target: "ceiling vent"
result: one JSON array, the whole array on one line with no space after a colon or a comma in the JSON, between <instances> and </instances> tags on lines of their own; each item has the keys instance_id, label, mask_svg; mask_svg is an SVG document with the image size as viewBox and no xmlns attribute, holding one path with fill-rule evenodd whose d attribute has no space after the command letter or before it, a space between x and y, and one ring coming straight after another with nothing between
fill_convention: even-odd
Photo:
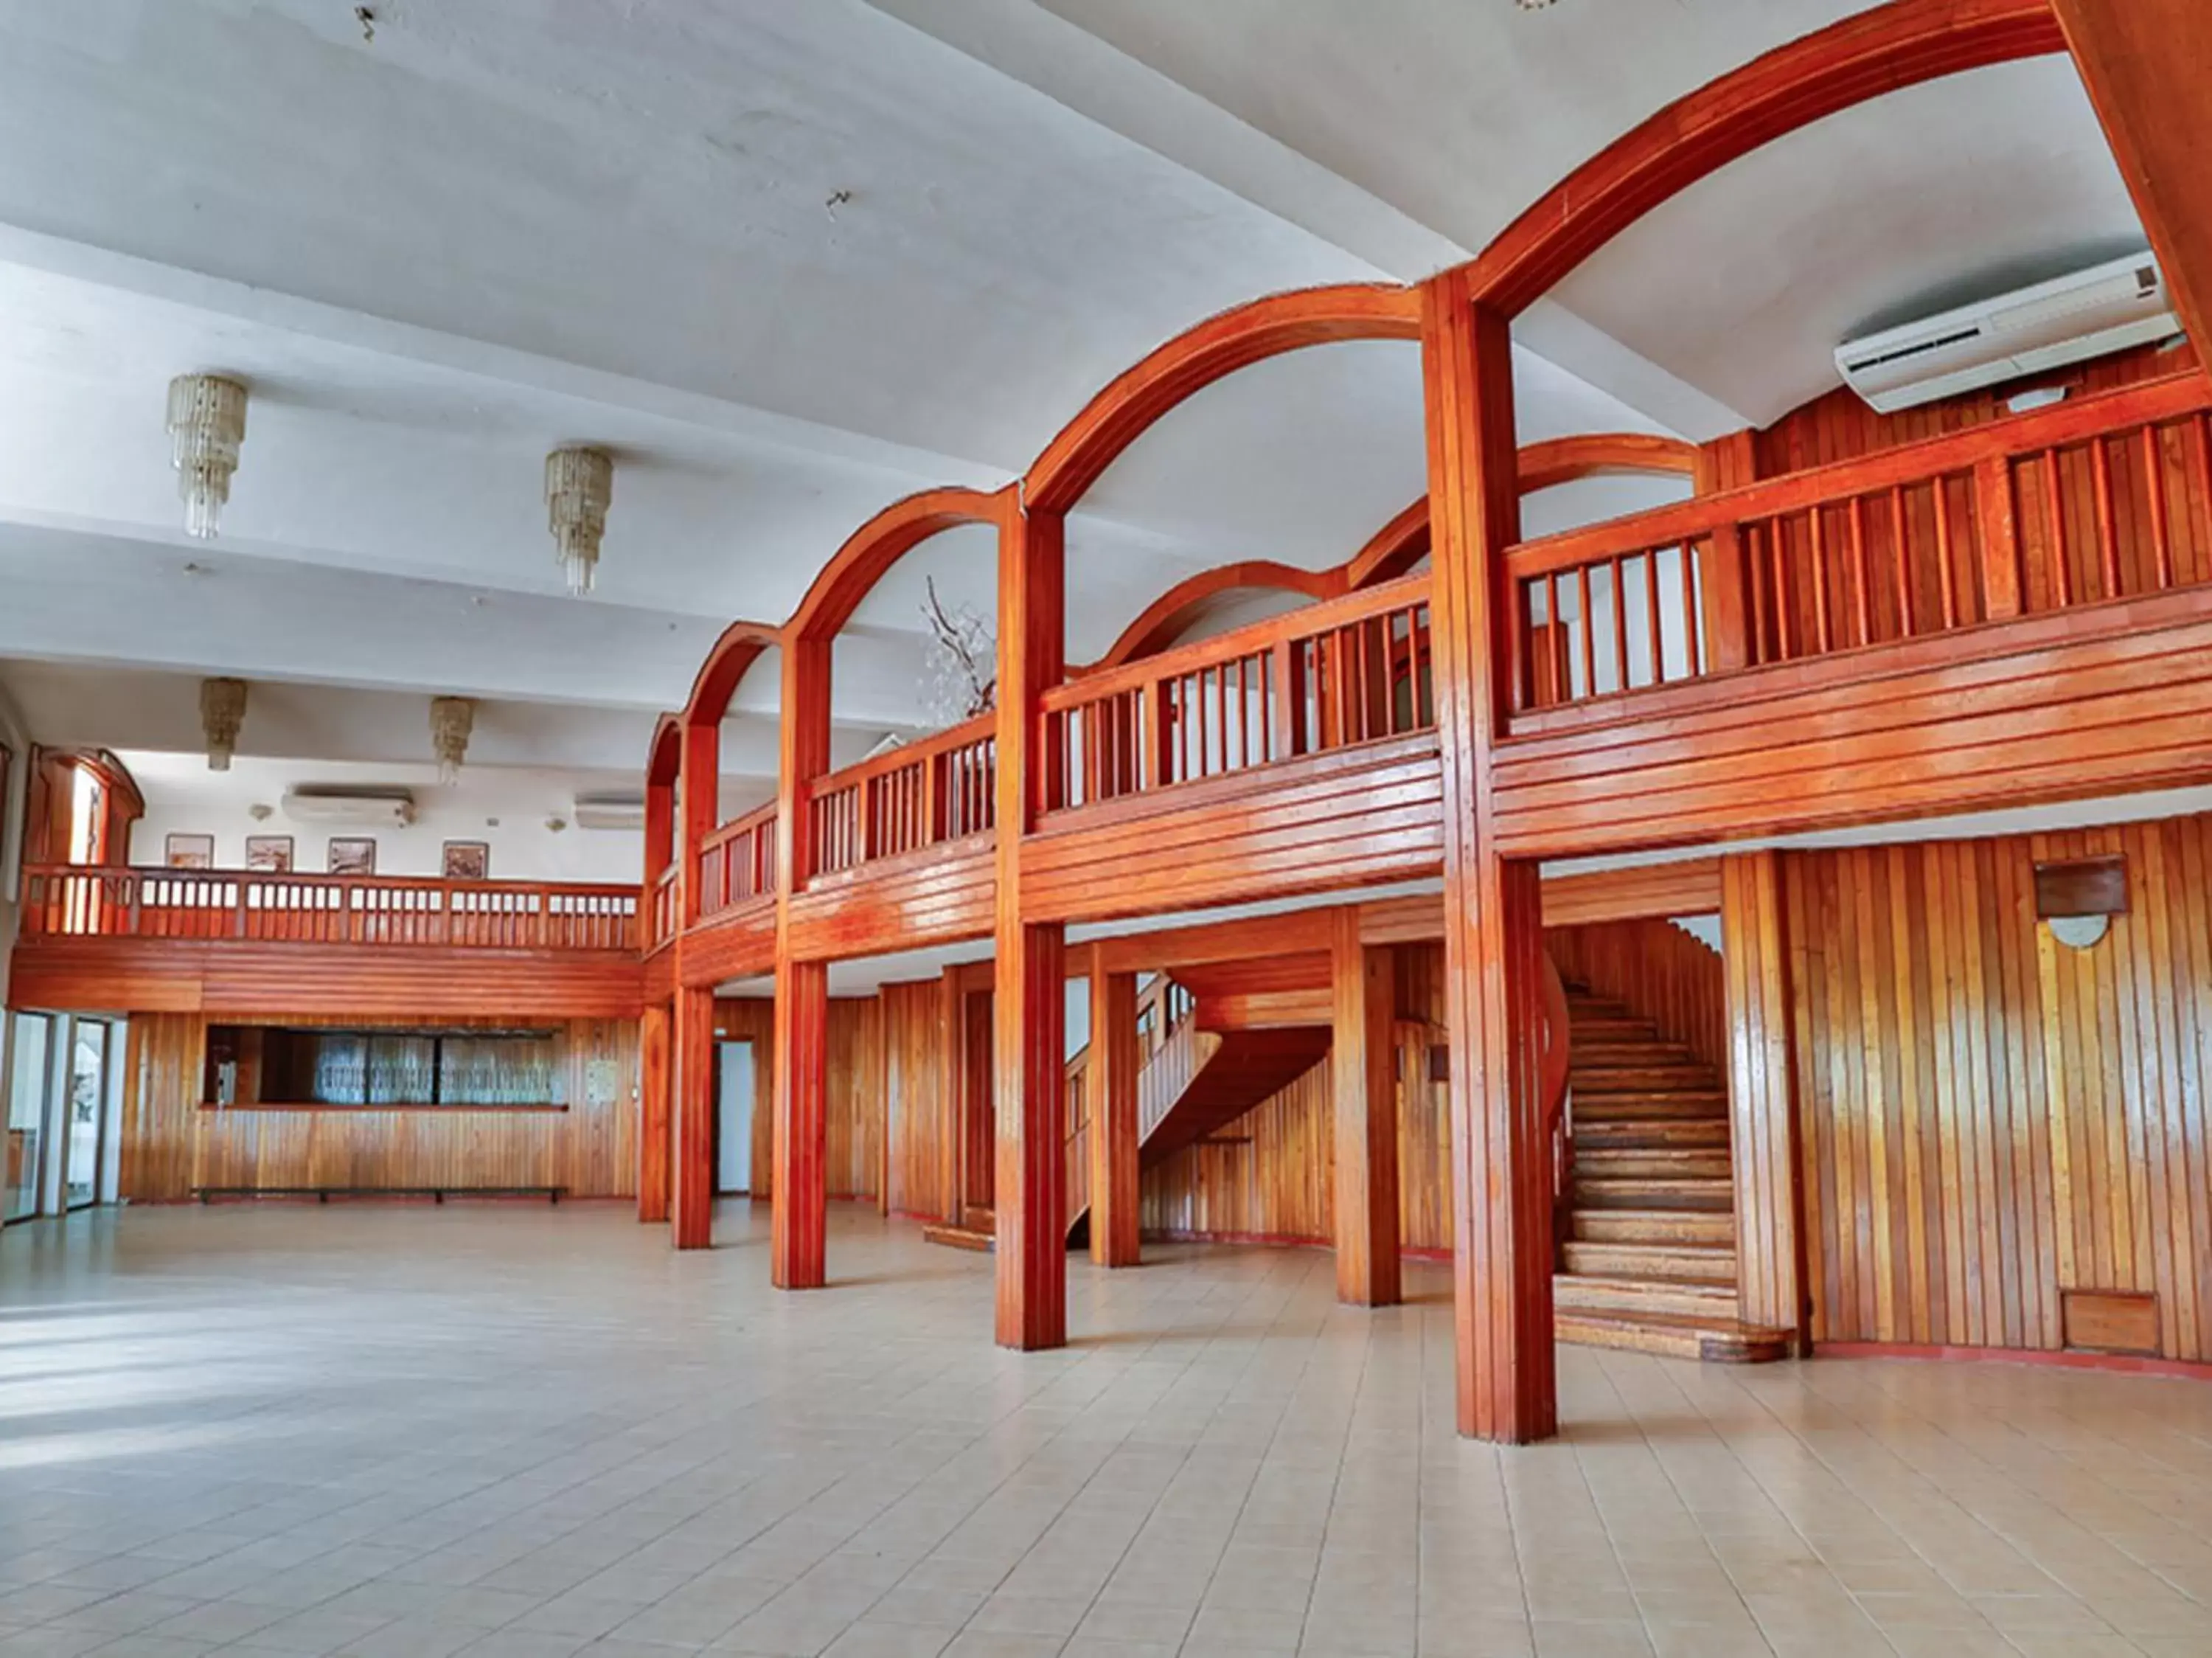
<instances>
[{"instance_id":1,"label":"ceiling vent","mask_svg":"<svg viewBox=\"0 0 2212 1658\"><path fill-rule=\"evenodd\" d=\"M288 789L283 797L282 808L286 818L297 824L353 828L397 828L412 824L416 811L411 791L403 788L352 788L308 785Z\"/></svg>"},{"instance_id":2,"label":"ceiling vent","mask_svg":"<svg viewBox=\"0 0 2212 1658\"><path fill-rule=\"evenodd\" d=\"M1886 414L2164 338L2181 331L2155 259L2148 253L2110 262L1845 344L1836 350L1836 364L1845 382L1875 410Z\"/></svg>"},{"instance_id":3,"label":"ceiling vent","mask_svg":"<svg viewBox=\"0 0 2212 1658\"><path fill-rule=\"evenodd\" d=\"M580 795L574 800L573 820L578 827L586 830L640 831L644 827L646 807L642 794Z\"/></svg>"}]
</instances>

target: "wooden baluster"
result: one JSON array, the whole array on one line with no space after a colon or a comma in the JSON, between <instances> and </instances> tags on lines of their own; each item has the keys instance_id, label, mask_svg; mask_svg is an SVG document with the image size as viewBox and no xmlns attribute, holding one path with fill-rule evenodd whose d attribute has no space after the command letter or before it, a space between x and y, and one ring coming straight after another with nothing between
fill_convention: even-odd
<instances>
[{"instance_id":1,"label":"wooden baluster","mask_svg":"<svg viewBox=\"0 0 2212 1658\"><path fill-rule=\"evenodd\" d=\"M1309 712L1310 675L1308 643L1297 639L1277 648L1282 652L1285 700L1283 713L1283 727L1288 756L1295 756L1309 753L1313 746Z\"/></svg>"},{"instance_id":2,"label":"wooden baluster","mask_svg":"<svg viewBox=\"0 0 2212 1658\"><path fill-rule=\"evenodd\" d=\"M1771 646L1772 631L1769 625L1773 608L1768 593L1768 562L1762 555L1762 526L1755 522L1743 526L1744 562L1748 570L1750 662L1764 663L1776 660L1778 653Z\"/></svg>"},{"instance_id":3,"label":"wooden baluster","mask_svg":"<svg viewBox=\"0 0 2212 1658\"><path fill-rule=\"evenodd\" d=\"M1590 568L1586 563L1577 570L1577 592L1580 607L1579 624L1579 643L1583 676L1582 695L1589 698L1596 694L1595 674L1595 628Z\"/></svg>"},{"instance_id":4,"label":"wooden baluster","mask_svg":"<svg viewBox=\"0 0 2212 1658\"><path fill-rule=\"evenodd\" d=\"M1650 675L1649 684L1658 685L1666 682L1661 603L1658 577L1658 549L1649 549L1642 556L1642 566L1645 591L1645 605Z\"/></svg>"},{"instance_id":5,"label":"wooden baluster","mask_svg":"<svg viewBox=\"0 0 2212 1658\"><path fill-rule=\"evenodd\" d=\"M1902 485L1893 486L1890 494L1893 529L1893 562L1898 600L1901 638L1912 637L1916 630L1912 573L1909 554L1909 522L1905 490Z\"/></svg>"},{"instance_id":6,"label":"wooden baluster","mask_svg":"<svg viewBox=\"0 0 2212 1658\"><path fill-rule=\"evenodd\" d=\"M1616 553L1609 561L1614 642L1614 664L1616 670L1616 691L1624 692L1629 688L1629 654L1624 558Z\"/></svg>"},{"instance_id":7,"label":"wooden baluster","mask_svg":"<svg viewBox=\"0 0 2212 1658\"><path fill-rule=\"evenodd\" d=\"M1819 654L1830 654L1833 648L1829 600L1824 511L1817 503L1809 513L1809 541L1815 612L1815 631Z\"/></svg>"},{"instance_id":8,"label":"wooden baluster","mask_svg":"<svg viewBox=\"0 0 2212 1658\"><path fill-rule=\"evenodd\" d=\"M2165 487L2164 448L2159 429L2154 424L2145 426L2142 434L2145 473L2157 584L2161 592L2173 586L2173 577L2168 510Z\"/></svg>"},{"instance_id":9,"label":"wooden baluster","mask_svg":"<svg viewBox=\"0 0 2212 1658\"><path fill-rule=\"evenodd\" d=\"M2118 545L2114 520L2114 507L2110 460L2106 444L2101 437L2092 437L2089 446L2092 460L2095 519L2104 598L2108 600L2122 597Z\"/></svg>"},{"instance_id":10,"label":"wooden baluster","mask_svg":"<svg viewBox=\"0 0 2212 1658\"><path fill-rule=\"evenodd\" d=\"M1795 654L1791 647L1791 625L1794 620L1784 520L1778 515L1767 521L1765 528L1767 552L1771 570L1771 587L1775 621L1775 639L1778 659L1784 661L1791 660Z\"/></svg>"},{"instance_id":11,"label":"wooden baluster","mask_svg":"<svg viewBox=\"0 0 2212 1658\"><path fill-rule=\"evenodd\" d=\"M1512 712L1524 711L1534 705L1533 632L1534 579L1522 579L1510 583L1511 598L1509 637L1510 654L1509 670L1513 698Z\"/></svg>"},{"instance_id":12,"label":"wooden baluster","mask_svg":"<svg viewBox=\"0 0 2212 1658\"><path fill-rule=\"evenodd\" d=\"M1226 663L1216 665L1212 674L1219 758L1219 771L1224 772L1231 769L1229 759L1229 729Z\"/></svg>"},{"instance_id":13,"label":"wooden baluster","mask_svg":"<svg viewBox=\"0 0 2212 1658\"><path fill-rule=\"evenodd\" d=\"M1872 618L1866 550L1864 498L1855 496L1849 503L1848 520L1855 604L1856 643L1863 648L1871 643Z\"/></svg>"},{"instance_id":14,"label":"wooden baluster","mask_svg":"<svg viewBox=\"0 0 2212 1658\"><path fill-rule=\"evenodd\" d=\"M2010 460L1999 454L1978 463L1974 475L1974 491L1979 534L1985 620L2018 617L2021 608L2021 588L2017 527Z\"/></svg>"},{"instance_id":15,"label":"wooden baluster","mask_svg":"<svg viewBox=\"0 0 2212 1658\"><path fill-rule=\"evenodd\" d=\"M2057 607L2069 607L2073 604L2072 581L2059 467L2059 452L2056 448L2045 451L2042 458L2046 509L2050 527L2049 555L2052 562L2054 601Z\"/></svg>"},{"instance_id":16,"label":"wooden baluster","mask_svg":"<svg viewBox=\"0 0 2212 1658\"><path fill-rule=\"evenodd\" d=\"M1936 533L1943 625L1946 631L1957 628L1958 616L1948 498L1945 479L1939 476L1933 483L1933 500Z\"/></svg>"},{"instance_id":17,"label":"wooden baluster","mask_svg":"<svg viewBox=\"0 0 2212 1658\"><path fill-rule=\"evenodd\" d=\"M1686 539L1676 549L1685 643L1685 678L1697 678L1707 671L1711 647L1709 637L1701 637L1698 566L1701 556L1694 542ZM1721 559L1719 531L1708 543L1703 558L1709 570ZM1739 635L1741 627L1741 583L1732 583L1729 588L1736 600ZM1732 526L1726 536L1733 557L1735 539Z\"/></svg>"},{"instance_id":18,"label":"wooden baluster","mask_svg":"<svg viewBox=\"0 0 2212 1658\"><path fill-rule=\"evenodd\" d=\"M1411 679L1408 703L1412 730L1426 729L1434 725L1432 674L1426 649L1427 613L1425 606L1416 605L1407 609L1409 673Z\"/></svg>"}]
</instances>

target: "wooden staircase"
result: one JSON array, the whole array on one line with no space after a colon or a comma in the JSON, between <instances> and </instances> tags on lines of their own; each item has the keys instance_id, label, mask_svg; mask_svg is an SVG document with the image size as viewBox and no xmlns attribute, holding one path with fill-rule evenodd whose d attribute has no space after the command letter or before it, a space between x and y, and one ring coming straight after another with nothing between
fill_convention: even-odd
<instances>
[{"instance_id":1,"label":"wooden staircase","mask_svg":"<svg viewBox=\"0 0 2212 1658\"><path fill-rule=\"evenodd\" d=\"M1729 1110L1724 1080L1715 1070L1626 1007L1568 985L1572 1165L1554 1294L1556 1337L1564 1342L1717 1361L1757 1363L1788 1356L1787 1333L1744 1326L1738 1318Z\"/></svg>"}]
</instances>

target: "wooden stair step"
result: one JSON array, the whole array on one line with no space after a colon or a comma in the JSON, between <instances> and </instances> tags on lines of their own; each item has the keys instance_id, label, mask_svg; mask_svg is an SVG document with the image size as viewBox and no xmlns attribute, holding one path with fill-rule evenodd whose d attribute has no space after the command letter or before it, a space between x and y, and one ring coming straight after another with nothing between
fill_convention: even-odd
<instances>
[{"instance_id":1,"label":"wooden stair step","mask_svg":"<svg viewBox=\"0 0 2212 1658\"><path fill-rule=\"evenodd\" d=\"M927 1225L922 1228L922 1237L926 1242L984 1253L994 1253L995 1249L995 1231L956 1223L945 1222Z\"/></svg>"},{"instance_id":2,"label":"wooden stair step","mask_svg":"<svg viewBox=\"0 0 2212 1658\"><path fill-rule=\"evenodd\" d=\"M1555 1308L1585 1312L1662 1314L1733 1321L1739 1316L1735 1283L1697 1279L1679 1280L1650 1276L1605 1276L1570 1273L1554 1277Z\"/></svg>"},{"instance_id":3,"label":"wooden stair step","mask_svg":"<svg viewBox=\"0 0 2212 1658\"><path fill-rule=\"evenodd\" d=\"M1726 1117L1711 1118L1621 1119L1577 1123L1573 1137L1577 1150L1674 1149L1716 1150L1726 1155L1731 1147L1730 1125Z\"/></svg>"},{"instance_id":4,"label":"wooden stair step","mask_svg":"<svg viewBox=\"0 0 2212 1658\"><path fill-rule=\"evenodd\" d=\"M1588 1143L1577 1136L1573 1164L1577 1179L1651 1178L1732 1179L1732 1164L1728 1148L1639 1147Z\"/></svg>"},{"instance_id":5,"label":"wooden stair step","mask_svg":"<svg viewBox=\"0 0 2212 1658\"><path fill-rule=\"evenodd\" d=\"M1733 1319L1709 1319L1656 1314L1625 1315L1578 1310L1555 1313L1555 1337L1560 1342L1710 1362L1767 1362L1788 1357L1790 1343L1786 1333L1744 1325Z\"/></svg>"},{"instance_id":6,"label":"wooden stair step","mask_svg":"<svg viewBox=\"0 0 2212 1658\"><path fill-rule=\"evenodd\" d=\"M1576 1208L1713 1210L1732 1213L1735 1192L1731 1180L1720 1177L1585 1177L1578 1171L1572 1183L1571 1198Z\"/></svg>"},{"instance_id":7,"label":"wooden stair step","mask_svg":"<svg viewBox=\"0 0 2212 1658\"><path fill-rule=\"evenodd\" d=\"M1577 1127L1586 1121L1632 1121L1663 1119L1725 1120L1729 1111L1724 1096L1705 1094L1635 1094L1586 1095L1578 1089L1571 1099L1571 1112Z\"/></svg>"},{"instance_id":8,"label":"wooden stair step","mask_svg":"<svg viewBox=\"0 0 2212 1658\"><path fill-rule=\"evenodd\" d=\"M1589 1209L1571 1209L1569 1220L1571 1234L1576 1240L1621 1243L1735 1245L1735 1218L1733 1213L1686 1210Z\"/></svg>"},{"instance_id":9,"label":"wooden stair step","mask_svg":"<svg viewBox=\"0 0 2212 1658\"><path fill-rule=\"evenodd\" d=\"M1639 1277L1724 1283L1733 1289L1736 1282L1736 1256L1732 1245L1684 1243L1653 1243L1572 1240L1563 1244L1561 1259L1567 1273L1594 1277Z\"/></svg>"}]
</instances>

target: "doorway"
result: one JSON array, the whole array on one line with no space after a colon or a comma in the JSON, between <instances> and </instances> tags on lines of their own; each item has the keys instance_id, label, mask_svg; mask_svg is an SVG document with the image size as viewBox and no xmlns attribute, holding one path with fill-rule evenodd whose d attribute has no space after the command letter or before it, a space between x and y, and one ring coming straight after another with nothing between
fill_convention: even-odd
<instances>
[{"instance_id":1,"label":"doorway","mask_svg":"<svg viewBox=\"0 0 2212 1658\"><path fill-rule=\"evenodd\" d=\"M51 1064L54 1019L49 1015L19 1013L13 1015L8 1098L9 1105L4 1163L4 1189L0 1189L0 1221L11 1222L35 1217L40 1208L40 1178L50 1139L52 1088Z\"/></svg>"},{"instance_id":2,"label":"doorway","mask_svg":"<svg viewBox=\"0 0 2212 1658\"><path fill-rule=\"evenodd\" d=\"M93 1206L100 1200L108 1116L109 1073L112 1028L107 1021L76 1017L70 1021L69 1088L64 1101L66 1149L62 1197L64 1209L72 1210Z\"/></svg>"},{"instance_id":3,"label":"doorway","mask_svg":"<svg viewBox=\"0 0 2212 1658\"><path fill-rule=\"evenodd\" d=\"M756 1088L753 1042L747 1039L718 1041L715 1075L715 1121L716 1192L718 1196L744 1195L750 1193L753 1122Z\"/></svg>"}]
</instances>

